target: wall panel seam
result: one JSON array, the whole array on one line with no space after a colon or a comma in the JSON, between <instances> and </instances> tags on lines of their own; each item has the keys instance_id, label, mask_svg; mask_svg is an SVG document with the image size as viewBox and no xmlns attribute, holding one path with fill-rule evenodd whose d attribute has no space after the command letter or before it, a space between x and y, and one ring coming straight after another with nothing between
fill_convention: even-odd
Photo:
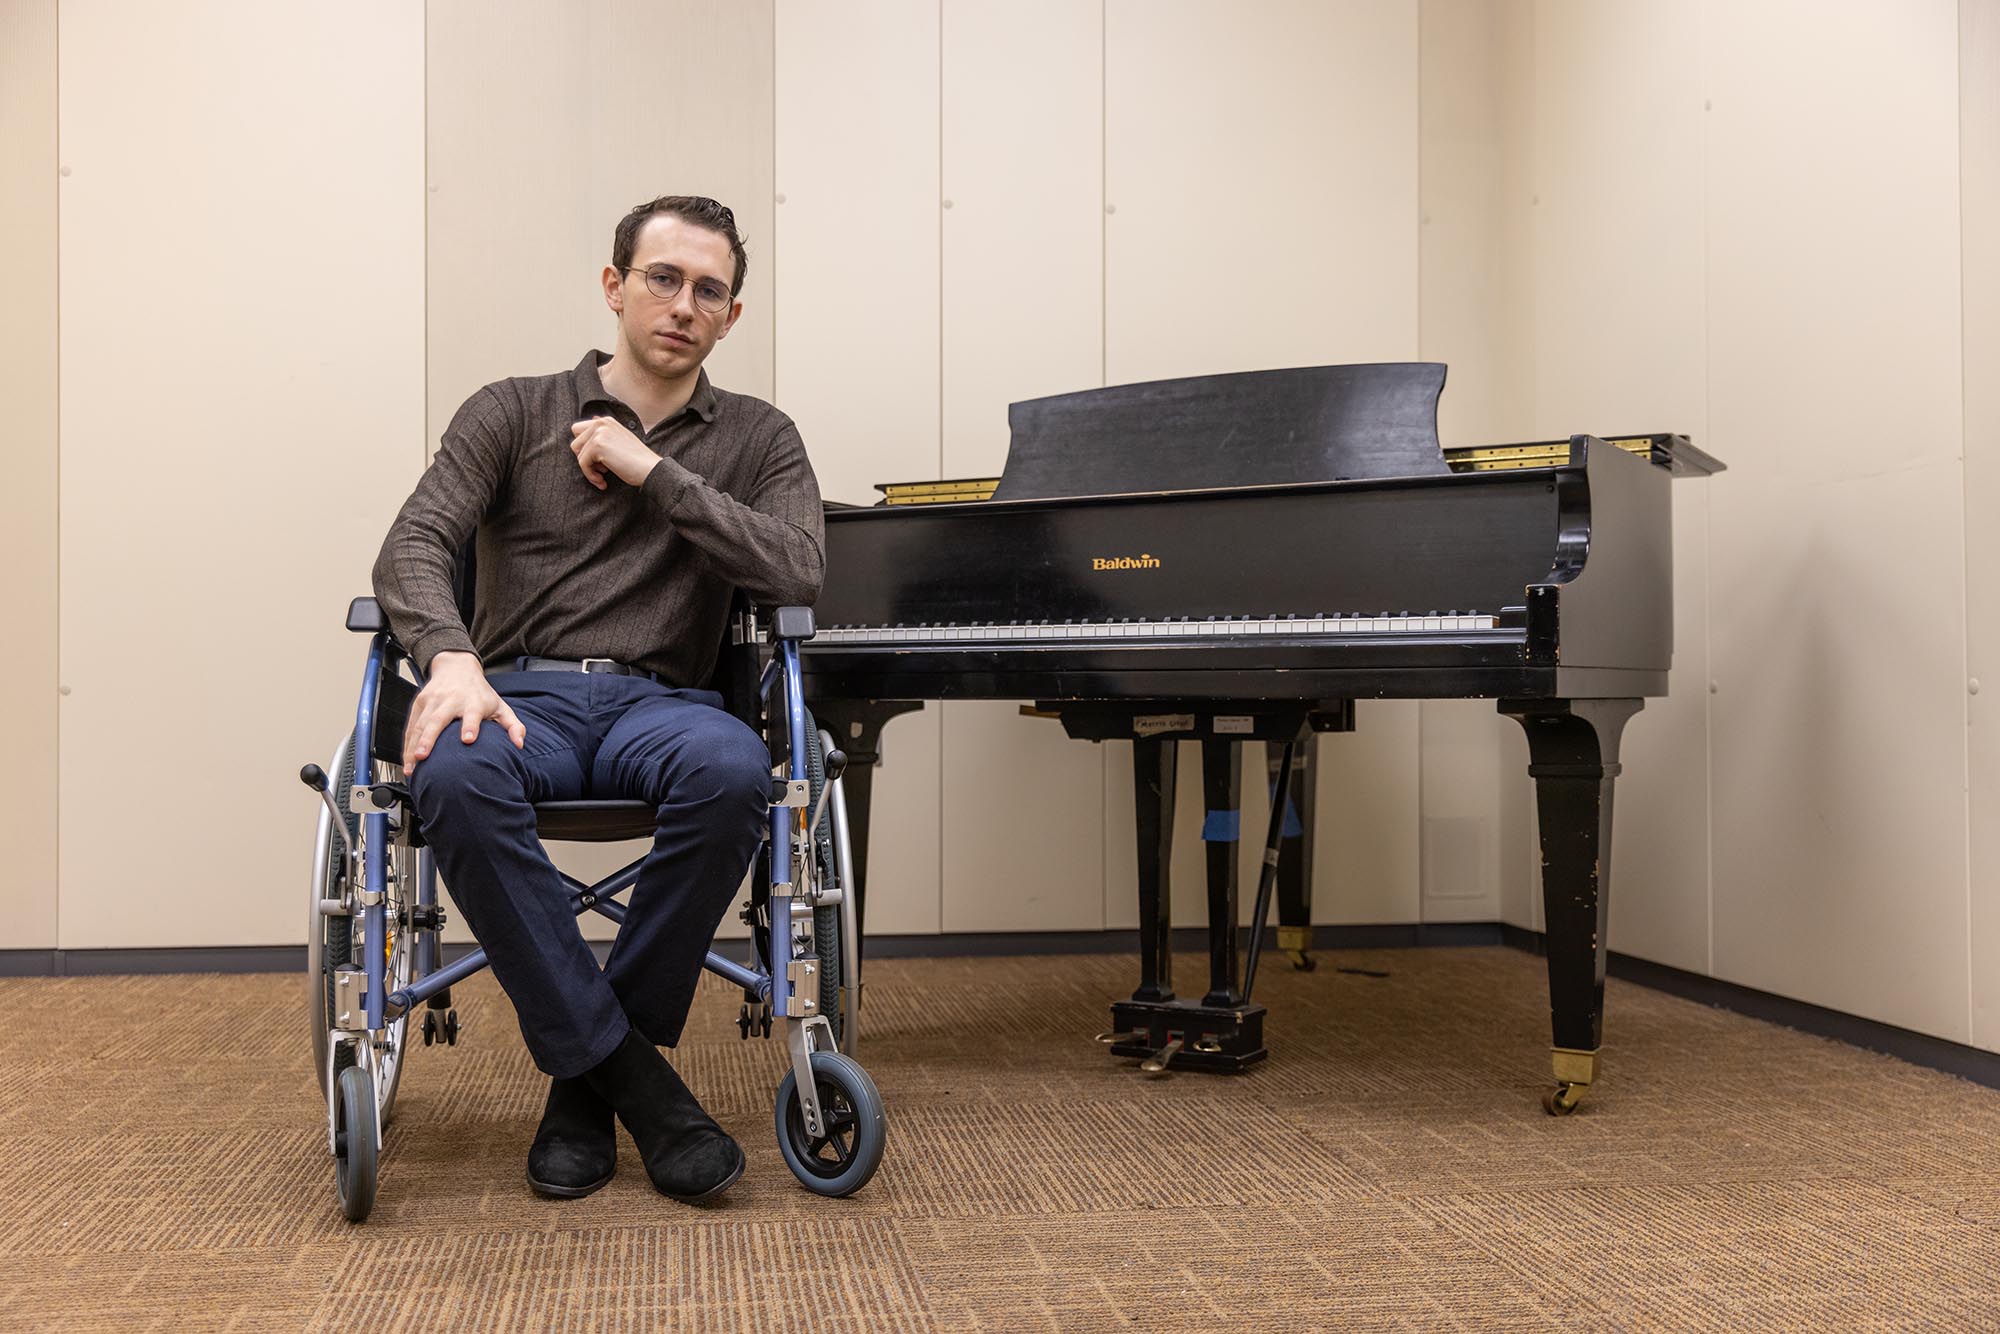
<instances>
[{"instance_id":1,"label":"wall panel seam","mask_svg":"<svg viewBox=\"0 0 2000 1334\"><path fill-rule=\"evenodd\" d=\"M63 699L62 618L63 547L62 542L62 387L64 367L62 336L62 221L63 207L61 183L62 144L61 3L56 0L55 44L54 48L55 154L58 176L54 194L56 211L54 271L56 288L55 337L55 525L54 565L56 634L55 651L57 684L54 771L55 814L54 823L54 912L53 929L56 946L62 946L63 900L62 786L64 717Z\"/></svg>"},{"instance_id":2,"label":"wall panel seam","mask_svg":"<svg viewBox=\"0 0 2000 1334\"><path fill-rule=\"evenodd\" d=\"M934 197L931 204L938 241L938 282L935 315L937 354L937 412L935 476L944 477L945 351L945 331L944 327L946 240L941 199ZM935 886L938 932L948 929L945 921L948 820L945 800L949 735L945 702L939 701L940 715L937 790L939 794ZM937 0L936 118L937 184L940 196L945 188L945 0Z\"/></svg>"},{"instance_id":3,"label":"wall panel seam","mask_svg":"<svg viewBox=\"0 0 2000 1334\"><path fill-rule=\"evenodd\" d=\"M1713 557L1713 500L1704 487L1703 558L1703 670L1700 688L1704 693L1704 764L1706 972L1715 975L1715 823L1714 730L1715 694L1710 688L1714 681ZM1710 140L1709 87L1704 7L1696 16L1698 49L1704 53L1701 71L1703 102L1700 137L1702 316L1703 433L1713 443L1713 369L1710 304L1712 289L1710 213L1709 204L1711 189L1709 152Z\"/></svg>"},{"instance_id":4,"label":"wall panel seam","mask_svg":"<svg viewBox=\"0 0 2000 1334\"><path fill-rule=\"evenodd\" d=\"M1972 825L1972 709L1969 683L1974 670L1971 589L1970 494L1968 389L1965 236L1966 232L1965 159L1967 108L1966 83L1966 2L1961 0L1955 9L1957 131L1958 139L1957 211L1960 228L1958 241L1960 368L1960 447L1959 454L1961 517L1961 637L1965 686L1961 694L1963 725L1961 731L1964 918L1965 996L1967 1042L1973 1041L1976 1032Z\"/></svg>"}]
</instances>

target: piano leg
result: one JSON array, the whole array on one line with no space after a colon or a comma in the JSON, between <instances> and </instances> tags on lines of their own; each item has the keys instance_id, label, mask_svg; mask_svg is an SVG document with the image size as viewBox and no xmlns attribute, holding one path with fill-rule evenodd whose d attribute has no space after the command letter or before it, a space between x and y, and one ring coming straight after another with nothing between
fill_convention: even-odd
<instances>
[{"instance_id":1,"label":"piano leg","mask_svg":"<svg viewBox=\"0 0 2000 1334\"><path fill-rule=\"evenodd\" d=\"M1139 738L1132 742L1138 839L1137 858L1140 930L1140 985L1131 998L1135 1001L1153 1002L1173 1000L1172 971L1170 871L1176 786L1177 742L1171 739Z\"/></svg>"},{"instance_id":2,"label":"piano leg","mask_svg":"<svg viewBox=\"0 0 2000 1334\"><path fill-rule=\"evenodd\" d=\"M1502 700L1498 708L1525 727L1531 750L1530 772L1536 783L1553 1034L1553 1068L1558 1087L1543 1096L1544 1108L1556 1116L1571 1113L1597 1074L1601 1039L1614 781L1619 772L1618 747L1624 724L1644 705L1640 699Z\"/></svg>"},{"instance_id":3,"label":"piano leg","mask_svg":"<svg viewBox=\"0 0 2000 1334\"><path fill-rule=\"evenodd\" d=\"M1203 832L1206 860L1210 971L1210 988L1203 1000L1204 1006L1233 1007L1243 1003L1238 980L1238 877L1237 860L1240 838L1240 797L1241 751L1237 742L1205 737L1201 742L1206 817Z\"/></svg>"},{"instance_id":4,"label":"piano leg","mask_svg":"<svg viewBox=\"0 0 2000 1334\"><path fill-rule=\"evenodd\" d=\"M1317 732L1305 727L1296 742L1290 775L1276 774L1283 750L1283 742L1266 741L1266 764L1273 793L1282 790L1290 804L1284 822L1277 885L1279 925L1277 933L1277 947L1287 955L1296 971L1312 971L1317 965L1311 954L1311 863L1313 844Z\"/></svg>"}]
</instances>

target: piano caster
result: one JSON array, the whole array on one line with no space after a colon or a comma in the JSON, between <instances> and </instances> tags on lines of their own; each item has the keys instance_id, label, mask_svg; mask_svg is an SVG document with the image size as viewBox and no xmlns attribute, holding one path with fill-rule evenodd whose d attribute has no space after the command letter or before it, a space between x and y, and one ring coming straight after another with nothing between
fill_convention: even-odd
<instances>
[{"instance_id":1,"label":"piano caster","mask_svg":"<svg viewBox=\"0 0 2000 1334\"><path fill-rule=\"evenodd\" d=\"M1594 1080L1598 1071L1599 1053L1595 1050L1555 1048L1552 1053L1553 1072L1557 1081L1557 1088L1543 1094L1542 1102L1545 1109L1551 1116L1568 1116L1577 1109L1584 1092Z\"/></svg>"},{"instance_id":2,"label":"piano caster","mask_svg":"<svg viewBox=\"0 0 2000 1334\"><path fill-rule=\"evenodd\" d=\"M1572 1114L1579 1105L1586 1085L1563 1083L1542 1095L1542 1105L1551 1116L1566 1116Z\"/></svg>"},{"instance_id":3,"label":"piano caster","mask_svg":"<svg viewBox=\"0 0 2000 1334\"><path fill-rule=\"evenodd\" d=\"M1156 1075L1164 1073L1168 1065L1182 1049L1184 1044L1183 1039L1177 1037L1169 1040L1166 1045L1143 1061L1139 1069L1146 1073Z\"/></svg>"},{"instance_id":4,"label":"piano caster","mask_svg":"<svg viewBox=\"0 0 2000 1334\"><path fill-rule=\"evenodd\" d=\"M1310 927L1280 926L1277 931L1277 943L1280 950L1286 955L1295 971L1312 972L1316 967L1316 962L1310 954L1312 933Z\"/></svg>"}]
</instances>

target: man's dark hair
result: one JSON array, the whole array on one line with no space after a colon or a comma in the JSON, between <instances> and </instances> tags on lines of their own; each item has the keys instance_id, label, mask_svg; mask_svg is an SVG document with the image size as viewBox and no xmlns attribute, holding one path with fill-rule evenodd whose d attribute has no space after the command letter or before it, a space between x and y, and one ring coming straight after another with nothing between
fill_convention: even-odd
<instances>
[{"instance_id":1,"label":"man's dark hair","mask_svg":"<svg viewBox=\"0 0 2000 1334\"><path fill-rule=\"evenodd\" d=\"M672 215L690 224L719 234L729 240L735 271L731 286L732 297L740 294L747 271L747 255L731 209L711 198L696 196L664 196L636 206L618 223L614 234L613 267L622 271L630 267L639 232L649 218L660 215Z\"/></svg>"}]
</instances>

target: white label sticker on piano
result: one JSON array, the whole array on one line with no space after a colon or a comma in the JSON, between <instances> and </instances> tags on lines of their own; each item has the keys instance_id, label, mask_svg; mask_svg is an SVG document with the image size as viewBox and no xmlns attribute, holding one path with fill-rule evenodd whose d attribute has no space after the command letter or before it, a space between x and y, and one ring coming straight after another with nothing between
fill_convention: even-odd
<instances>
[{"instance_id":1,"label":"white label sticker on piano","mask_svg":"<svg viewBox=\"0 0 2000 1334\"><path fill-rule=\"evenodd\" d=\"M1193 731L1195 721L1194 716L1189 714L1136 715L1133 720L1134 736L1145 737L1172 732Z\"/></svg>"},{"instance_id":2,"label":"white label sticker on piano","mask_svg":"<svg viewBox=\"0 0 2000 1334\"><path fill-rule=\"evenodd\" d=\"M1247 716L1224 716L1218 715L1213 718L1213 731L1217 734L1251 734L1254 730L1254 718Z\"/></svg>"}]
</instances>

